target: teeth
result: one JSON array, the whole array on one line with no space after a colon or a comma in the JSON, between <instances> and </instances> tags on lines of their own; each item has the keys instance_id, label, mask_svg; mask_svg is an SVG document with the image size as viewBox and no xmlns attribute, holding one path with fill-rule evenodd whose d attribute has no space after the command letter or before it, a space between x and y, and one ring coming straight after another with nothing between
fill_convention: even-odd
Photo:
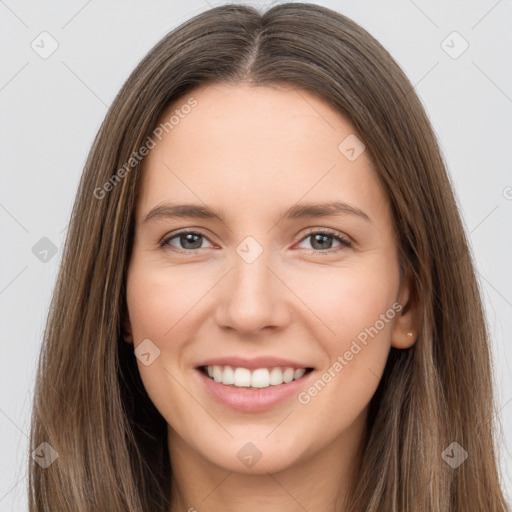
<instances>
[{"instance_id":1,"label":"teeth","mask_svg":"<svg viewBox=\"0 0 512 512\"><path fill-rule=\"evenodd\" d=\"M294 373L294 380L298 379L304 375L306 370L304 369L296 369Z\"/></svg>"},{"instance_id":2,"label":"teeth","mask_svg":"<svg viewBox=\"0 0 512 512\"><path fill-rule=\"evenodd\" d=\"M229 385L234 384L234 373L233 369L229 366L225 366L222 377L222 382Z\"/></svg>"},{"instance_id":3,"label":"teeth","mask_svg":"<svg viewBox=\"0 0 512 512\"><path fill-rule=\"evenodd\" d=\"M221 367L217 366L213 366L213 379L217 382L222 382L222 378L223 376Z\"/></svg>"},{"instance_id":4,"label":"teeth","mask_svg":"<svg viewBox=\"0 0 512 512\"><path fill-rule=\"evenodd\" d=\"M236 368L234 372L234 380L233 384L238 387L251 387L251 373L248 369L244 368Z\"/></svg>"},{"instance_id":5,"label":"teeth","mask_svg":"<svg viewBox=\"0 0 512 512\"><path fill-rule=\"evenodd\" d=\"M283 379L284 383L286 383L291 382L294 378L294 369L292 368L286 368L284 372L283 373Z\"/></svg>"},{"instance_id":6,"label":"teeth","mask_svg":"<svg viewBox=\"0 0 512 512\"><path fill-rule=\"evenodd\" d=\"M223 366L215 365L206 367L208 376L217 382L227 385L238 387L266 388L272 385L278 385L296 380L302 377L306 373L306 368L296 369L289 367L284 368L276 367L269 369L265 368L261 368L251 371L243 367L234 368L230 366Z\"/></svg>"},{"instance_id":7,"label":"teeth","mask_svg":"<svg viewBox=\"0 0 512 512\"><path fill-rule=\"evenodd\" d=\"M251 387L261 388L270 387L270 374L268 369L263 368L254 370L251 376Z\"/></svg>"},{"instance_id":8,"label":"teeth","mask_svg":"<svg viewBox=\"0 0 512 512\"><path fill-rule=\"evenodd\" d=\"M273 368L270 374L270 384L273 385L279 385L283 383L283 374L281 368Z\"/></svg>"}]
</instances>

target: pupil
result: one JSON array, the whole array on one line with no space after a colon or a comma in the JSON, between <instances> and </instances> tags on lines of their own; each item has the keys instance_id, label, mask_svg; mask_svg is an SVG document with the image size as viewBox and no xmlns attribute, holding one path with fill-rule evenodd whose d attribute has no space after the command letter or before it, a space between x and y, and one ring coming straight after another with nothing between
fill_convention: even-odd
<instances>
[{"instance_id":1,"label":"pupil","mask_svg":"<svg viewBox=\"0 0 512 512\"><path fill-rule=\"evenodd\" d=\"M192 233L188 233L188 234L181 235L180 240L181 243L185 248L196 249L200 248L201 244L201 236L203 235L197 235ZM188 242L192 243L193 247L187 246ZM191 239L196 238L195 242Z\"/></svg>"},{"instance_id":2,"label":"pupil","mask_svg":"<svg viewBox=\"0 0 512 512\"><path fill-rule=\"evenodd\" d=\"M330 235L316 234L313 237L313 244L312 244L315 249L320 249L331 248L326 246L328 245L320 245L320 247L315 247L315 243L319 241L320 239L321 243L323 243L328 239L332 238Z\"/></svg>"}]
</instances>

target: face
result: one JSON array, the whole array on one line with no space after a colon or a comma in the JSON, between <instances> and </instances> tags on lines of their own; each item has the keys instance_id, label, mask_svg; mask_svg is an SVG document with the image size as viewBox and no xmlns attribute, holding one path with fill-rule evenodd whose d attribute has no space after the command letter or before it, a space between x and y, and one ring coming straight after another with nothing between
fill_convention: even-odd
<instances>
[{"instance_id":1,"label":"face","mask_svg":"<svg viewBox=\"0 0 512 512\"><path fill-rule=\"evenodd\" d=\"M143 161L141 193L137 204L134 244L127 277L128 331L138 352L137 363L147 393L168 424L170 450L188 451L197 459L232 471L257 473L276 472L300 463L329 448L349 449L361 438L369 402L379 383L391 345L406 348L409 319L400 309L409 299L408 281L401 282L395 233L389 204L372 167L372 162L350 122L313 94L285 86L216 85L198 88L162 116L163 123L192 96L198 102L165 133ZM339 209L324 206L336 202Z\"/></svg>"}]
</instances>

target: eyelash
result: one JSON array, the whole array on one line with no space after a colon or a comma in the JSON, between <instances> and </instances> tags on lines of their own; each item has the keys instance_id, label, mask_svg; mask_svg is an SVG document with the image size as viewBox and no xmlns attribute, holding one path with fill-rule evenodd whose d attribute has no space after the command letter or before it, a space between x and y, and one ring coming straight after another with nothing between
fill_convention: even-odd
<instances>
[{"instance_id":1,"label":"eyelash","mask_svg":"<svg viewBox=\"0 0 512 512\"><path fill-rule=\"evenodd\" d=\"M336 231L328 228L318 229L313 228L304 235L299 242L303 241L309 237L316 234L323 234L331 237L340 242L341 245L334 249L326 250L321 250L313 249L309 250L309 253L327 254L332 254L337 252L342 249L351 247L352 245L351 241ZM196 234L208 239L208 237L200 231L184 230L171 234L170 236L166 236L159 244L162 249L170 248L170 250L182 253L190 253L195 254L201 249L189 250L180 249L170 245L169 242L173 239L185 234Z\"/></svg>"}]
</instances>

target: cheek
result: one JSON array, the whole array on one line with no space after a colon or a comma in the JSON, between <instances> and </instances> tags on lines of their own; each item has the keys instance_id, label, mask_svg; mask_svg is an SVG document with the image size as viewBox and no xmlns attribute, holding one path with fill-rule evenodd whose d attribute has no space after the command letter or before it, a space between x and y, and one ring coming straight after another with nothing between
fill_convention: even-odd
<instances>
[{"instance_id":1,"label":"cheek","mask_svg":"<svg viewBox=\"0 0 512 512\"><path fill-rule=\"evenodd\" d=\"M376 389L384 368L390 348L392 330L397 314L394 308L399 282L398 264L391 267L375 260L370 264L366 264L362 267L345 267L322 274L317 272L314 277L302 278L303 291L307 289L307 305L322 322L316 321L315 336L328 358L320 373L321 381L304 399L304 403L314 396L317 403L328 401L331 405L322 410L332 411L340 410L336 405L342 402L346 411L351 410L347 417L354 417L368 402Z\"/></svg>"},{"instance_id":2,"label":"cheek","mask_svg":"<svg viewBox=\"0 0 512 512\"><path fill-rule=\"evenodd\" d=\"M308 306L318 315L329 330L321 326L316 329L318 339L328 357L328 362L319 370L317 380L298 398L304 419L314 431L316 427L315 420L322 417L322 435L329 437L344 430L364 411L377 388L389 354L392 330L397 313L394 307L399 281L399 266L380 265L378 261L361 268L341 268L336 272L326 272L324 277L317 272L314 280L309 278L302 283L308 287Z\"/></svg>"},{"instance_id":3,"label":"cheek","mask_svg":"<svg viewBox=\"0 0 512 512\"><path fill-rule=\"evenodd\" d=\"M182 270L176 272L147 268L151 265L135 267L128 273L127 288L127 300L131 323L135 340L139 341L146 338L155 339L160 343L164 343L171 338L176 339L175 332L187 322L187 315L211 286L208 280L201 280L201 277Z\"/></svg>"},{"instance_id":4,"label":"cheek","mask_svg":"<svg viewBox=\"0 0 512 512\"><path fill-rule=\"evenodd\" d=\"M334 268L318 269L313 273L302 272L290 277L290 282L294 282L294 289L317 319L318 324L322 329L317 329L317 333L325 332L322 338L329 340L328 344L338 349L346 344L347 340L353 339L373 326L393 305L396 299L399 281L399 267L376 259L363 265L357 265ZM390 321L383 327L379 321L378 329L389 337L390 333Z\"/></svg>"},{"instance_id":5,"label":"cheek","mask_svg":"<svg viewBox=\"0 0 512 512\"><path fill-rule=\"evenodd\" d=\"M137 359L138 368L145 387L153 402L163 415L161 407L165 407L165 400L160 404L161 395L164 391L172 393L176 382L172 379L180 359L180 354L187 338L180 331L186 322L186 312L190 310L189 299L183 299L187 294L182 294L179 279L169 277L170 273L158 272L152 269L151 265L133 265L128 272L127 285L127 302L134 343L134 350L149 339L152 343L147 345L150 349L153 360L149 365L144 364L141 359Z\"/></svg>"},{"instance_id":6,"label":"cheek","mask_svg":"<svg viewBox=\"0 0 512 512\"><path fill-rule=\"evenodd\" d=\"M133 265L129 271L127 281L127 299L135 349L146 339L151 340L158 348L160 354L147 366L137 359L138 369L146 391L155 406L168 423L186 423L186 415L190 405L190 399L180 384L181 379L179 367L183 351L187 343L186 327L188 318L187 314L204 293L190 286L191 280L198 279L190 276L184 278L182 273L157 270L151 265Z\"/></svg>"}]
</instances>

